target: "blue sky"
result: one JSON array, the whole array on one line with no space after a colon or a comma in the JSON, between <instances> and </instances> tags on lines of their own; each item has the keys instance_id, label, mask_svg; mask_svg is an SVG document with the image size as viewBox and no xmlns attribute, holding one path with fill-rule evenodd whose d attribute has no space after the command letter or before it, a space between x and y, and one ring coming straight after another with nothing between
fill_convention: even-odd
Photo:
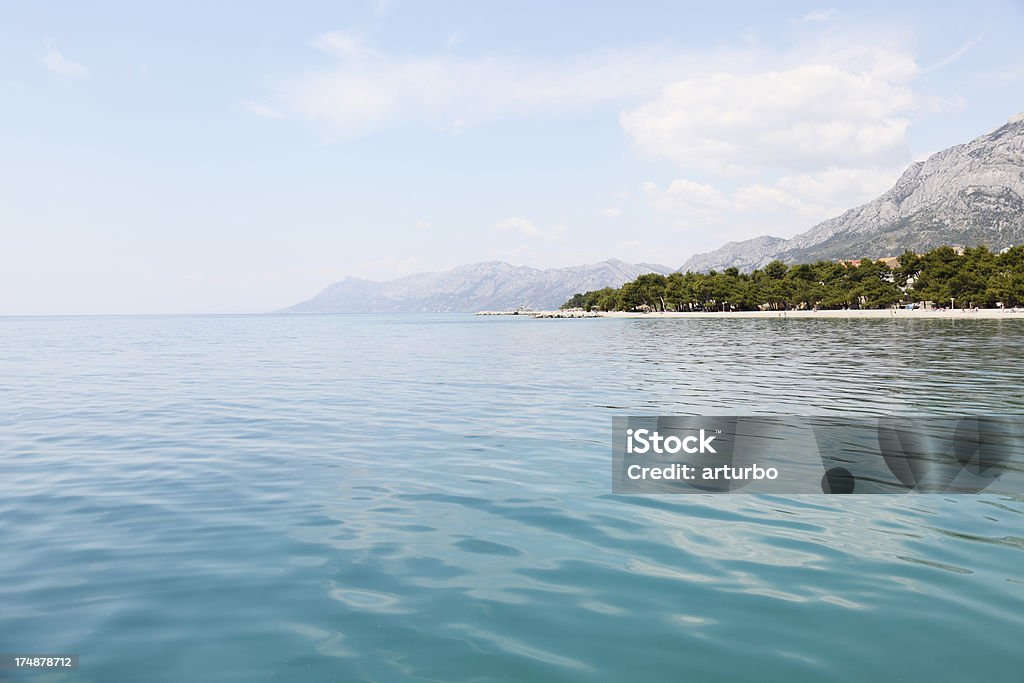
<instances>
[{"instance_id":1,"label":"blue sky","mask_svg":"<svg viewBox=\"0 0 1024 683\"><path fill-rule=\"evenodd\" d=\"M691 254L764 233L787 237L885 190L909 162L992 129L1024 109L1023 3L788 3L390 2L274 3L24 3L5 6L0 23L0 117L3 157L0 167L0 314L258 312L288 305L349 274L376 279L494 259L547 268L614 258L679 265Z\"/></svg>"}]
</instances>

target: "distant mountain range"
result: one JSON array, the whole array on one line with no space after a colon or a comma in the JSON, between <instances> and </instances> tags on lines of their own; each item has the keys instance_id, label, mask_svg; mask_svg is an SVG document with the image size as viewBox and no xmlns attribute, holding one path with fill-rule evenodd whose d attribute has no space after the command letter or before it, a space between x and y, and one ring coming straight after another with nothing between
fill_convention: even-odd
<instances>
[{"instance_id":1,"label":"distant mountain range","mask_svg":"<svg viewBox=\"0 0 1024 683\"><path fill-rule=\"evenodd\" d=\"M672 272L672 268L654 264L630 264L614 259L595 264L563 268L541 269L513 265L498 261L473 264L442 272L422 273L384 282L349 277L328 286L313 298L280 311L284 313L440 312L474 312L482 310L507 310L522 306L538 310L556 309L575 293L620 286L642 274L654 272L665 274Z\"/></svg>"},{"instance_id":2,"label":"distant mountain range","mask_svg":"<svg viewBox=\"0 0 1024 683\"><path fill-rule=\"evenodd\" d=\"M922 252L944 244L967 245L987 244L993 250L1024 243L1024 113L1011 119L1003 126L970 142L936 153L923 162L911 164L892 188L878 198L819 224L791 239L764 236L740 242L731 242L714 251L691 257L679 270L699 272L735 267L749 272L775 259L790 263L809 262L821 259L880 257L899 254L907 249Z\"/></svg>"},{"instance_id":3,"label":"distant mountain range","mask_svg":"<svg viewBox=\"0 0 1024 683\"><path fill-rule=\"evenodd\" d=\"M994 131L967 143L934 154L925 161L911 164L892 188L877 199L821 223L790 239L767 236L727 244L712 252L693 256L679 270L701 272L735 267L747 272L777 259L790 263L897 255L908 249L922 252L944 244L963 245L985 244L994 249L1024 243L1024 113ZM673 269L654 264L630 264L614 259L595 264L555 269L520 267L497 261L473 264L442 272L421 273L382 283L350 277L330 285L314 297L279 312L287 313L404 312L472 312L480 310L503 310L523 306L539 310L556 309L575 293L620 286L644 273L670 273Z\"/></svg>"}]
</instances>

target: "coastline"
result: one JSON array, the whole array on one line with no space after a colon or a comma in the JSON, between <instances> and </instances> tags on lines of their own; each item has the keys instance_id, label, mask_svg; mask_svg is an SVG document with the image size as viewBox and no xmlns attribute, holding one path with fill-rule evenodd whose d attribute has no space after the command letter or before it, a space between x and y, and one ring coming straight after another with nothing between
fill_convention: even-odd
<instances>
[{"instance_id":1,"label":"coastline","mask_svg":"<svg viewBox=\"0 0 1024 683\"><path fill-rule=\"evenodd\" d=\"M725 319L758 318L843 319L940 319L967 320L1024 320L1024 311L1014 311L1010 309L935 309L931 310L881 309L865 309L861 310L830 310L744 311L651 312L647 313L618 311L598 312L574 310L501 312L495 311L481 311L476 315L518 315L523 317L568 319L585 318L636 318L655 319L678 318L712 318Z\"/></svg>"}]
</instances>

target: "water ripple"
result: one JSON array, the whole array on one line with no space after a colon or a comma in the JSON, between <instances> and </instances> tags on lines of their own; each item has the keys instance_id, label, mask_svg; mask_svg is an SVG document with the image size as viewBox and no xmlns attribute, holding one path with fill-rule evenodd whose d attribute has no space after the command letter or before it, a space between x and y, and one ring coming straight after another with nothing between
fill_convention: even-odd
<instances>
[{"instance_id":1,"label":"water ripple","mask_svg":"<svg viewBox=\"0 0 1024 683\"><path fill-rule=\"evenodd\" d=\"M83 668L60 681L283 680L449 681L730 680L882 680L1012 680L1024 666L1018 640L1024 629L1024 586L1020 571L1024 538L1024 497L618 496L610 495L610 417L627 414L921 412L1024 412L1024 370L1018 361L1022 328L1016 321L758 320L644 320L540 321L443 316L194 317L0 319L0 572L0 651L79 651Z\"/></svg>"}]
</instances>

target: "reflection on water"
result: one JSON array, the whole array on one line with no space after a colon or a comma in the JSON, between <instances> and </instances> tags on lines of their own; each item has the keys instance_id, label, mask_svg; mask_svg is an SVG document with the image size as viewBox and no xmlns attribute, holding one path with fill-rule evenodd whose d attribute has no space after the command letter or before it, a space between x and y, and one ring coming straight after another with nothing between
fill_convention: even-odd
<instances>
[{"instance_id":1,"label":"reflection on water","mask_svg":"<svg viewBox=\"0 0 1024 683\"><path fill-rule=\"evenodd\" d=\"M840 320L532 320L439 316L0 318L0 651L80 652L81 670L37 680L124 681L238 680L756 680L831 681L892 680L1017 680L1024 664L1018 641L1024 630L1024 499L1007 496L613 496L609 473L612 416L671 414L1024 413L1023 325L1016 321Z\"/></svg>"}]
</instances>

